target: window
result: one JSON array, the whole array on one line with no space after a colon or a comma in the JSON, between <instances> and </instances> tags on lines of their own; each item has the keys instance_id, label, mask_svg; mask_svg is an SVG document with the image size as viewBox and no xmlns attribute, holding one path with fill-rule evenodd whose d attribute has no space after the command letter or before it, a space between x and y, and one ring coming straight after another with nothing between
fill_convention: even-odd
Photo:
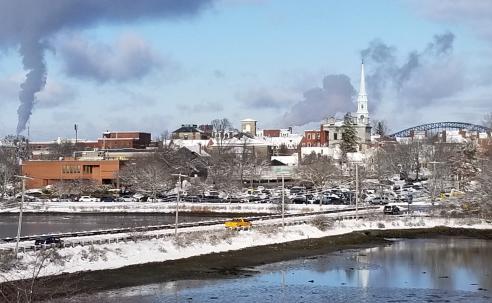
<instances>
[{"instance_id":1,"label":"window","mask_svg":"<svg viewBox=\"0 0 492 303\"><path fill-rule=\"evenodd\" d=\"M86 174L91 174L93 173L93 169L94 165L84 165L83 168L83 173Z\"/></svg>"},{"instance_id":2,"label":"window","mask_svg":"<svg viewBox=\"0 0 492 303\"><path fill-rule=\"evenodd\" d=\"M333 139L336 140L338 140L338 134L336 133L333 134Z\"/></svg>"},{"instance_id":3,"label":"window","mask_svg":"<svg viewBox=\"0 0 492 303\"><path fill-rule=\"evenodd\" d=\"M69 174L80 173L80 166L78 165L63 165L62 168L62 173L65 174Z\"/></svg>"}]
</instances>

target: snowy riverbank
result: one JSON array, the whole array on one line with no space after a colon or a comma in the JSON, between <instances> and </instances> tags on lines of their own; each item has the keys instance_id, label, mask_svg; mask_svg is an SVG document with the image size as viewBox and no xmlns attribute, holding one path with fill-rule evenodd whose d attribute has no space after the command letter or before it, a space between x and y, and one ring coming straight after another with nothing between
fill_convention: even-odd
<instances>
[{"instance_id":1,"label":"snowy riverbank","mask_svg":"<svg viewBox=\"0 0 492 303\"><path fill-rule=\"evenodd\" d=\"M64 273L112 269L132 265L180 259L200 255L241 249L251 247L308 239L347 234L352 232L373 229L385 230L392 229L430 228L438 226L457 227L479 229L492 229L492 224L478 219L447 219L423 217L400 217L382 216L367 220L359 220L327 221L328 225L323 228L311 217L312 223L299 225L287 226L283 229L267 225L258 226L248 231L229 231L220 226L212 226L205 228L197 228L183 229L177 240L171 234L162 238L145 240L71 247L56 250L56 259L46 263L40 269L39 276L54 275ZM39 252L28 252L21 254L21 259L15 267L0 273L0 280L12 280L32 277L33 268L40 265Z\"/></svg>"}]
</instances>

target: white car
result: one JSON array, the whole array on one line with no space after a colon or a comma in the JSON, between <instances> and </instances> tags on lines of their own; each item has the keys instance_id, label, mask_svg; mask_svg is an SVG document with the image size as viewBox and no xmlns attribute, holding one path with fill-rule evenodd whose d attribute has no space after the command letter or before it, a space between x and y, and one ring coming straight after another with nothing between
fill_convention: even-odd
<instances>
[{"instance_id":1,"label":"white car","mask_svg":"<svg viewBox=\"0 0 492 303\"><path fill-rule=\"evenodd\" d=\"M79 202L99 202L100 200L99 198L88 196L82 196L79 198Z\"/></svg>"}]
</instances>

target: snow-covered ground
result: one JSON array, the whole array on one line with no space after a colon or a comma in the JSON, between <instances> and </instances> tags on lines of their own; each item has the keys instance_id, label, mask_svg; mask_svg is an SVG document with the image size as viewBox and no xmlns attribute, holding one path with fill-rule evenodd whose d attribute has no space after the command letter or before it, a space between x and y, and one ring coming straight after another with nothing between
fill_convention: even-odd
<instances>
[{"instance_id":1,"label":"snow-covered ground","mask_svg":"<svg viewBox=\"0 0 492 303\"><path fill-rule=\"evenodd\" d=\"M267 225L263 226L258 225L247 231L229 231L220 226L196 227L180 231L180 236L177 240L170 236L164 238L136 241L70 247L57 250L63 262L50 262L41 270L40 275L50 275L65 272L72 272L111 269L137 264L152 262L161 262L205 254L235 250L249 247L280 243L304 239L346 234L355 231L371 229L431 228L437 226L460 227L483 229L492 229L492 224L478 219L450 219L425 217L387 216L375 217L370 220L352 220L334 221L332 226L325 230L321 230L312 224L306 224L287 226L284 229ZM21 254L21 259L18 267L6 272L0 272L0 282L4 279L12 280L31 277L34 263L39 262L39 252L27 252Z\"/></svg>"},{"instance_id":2,"label":"snow-covered ground","mask_svg":"<svg viewBox=\"0 0 492 303\"><path fill-rule=\"evenodd\" d=\"M176 206L176 202L29 202L24 204L24 211L39 213L45 212L62 213L161 213L171 213L175 212ZM279 208L279 204L263 203L201 203L179 202L179 210L183 212L210 212L233 213L278 213ZM285 207L291 212L309 212L327 210L347 207L342 205L333 205L289 204ZM19 212L19 207L0 207L0 213L14 213Z\"/></svg>"}]
</instances>

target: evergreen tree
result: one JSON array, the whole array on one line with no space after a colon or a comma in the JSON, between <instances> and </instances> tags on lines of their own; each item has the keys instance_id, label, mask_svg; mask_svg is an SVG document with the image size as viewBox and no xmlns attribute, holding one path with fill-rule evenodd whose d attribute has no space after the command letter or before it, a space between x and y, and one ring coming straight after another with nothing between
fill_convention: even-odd
<instances>
[{"instance_id":1,"label":"evergreen tree","mask_svg":"<svg viewBox=\"0 0 492 303\"><path fill-rule=\"evenodd\" d=\"M357 150L357 143L358 139L356 134L356 130L352 121L352 119L350 113L347 113L344 117L344 122L342 128L342 142L340 146L342 153L342 159L346 161L346 157L347 153L356 152Z\"/></svg>"}]
</instances>

